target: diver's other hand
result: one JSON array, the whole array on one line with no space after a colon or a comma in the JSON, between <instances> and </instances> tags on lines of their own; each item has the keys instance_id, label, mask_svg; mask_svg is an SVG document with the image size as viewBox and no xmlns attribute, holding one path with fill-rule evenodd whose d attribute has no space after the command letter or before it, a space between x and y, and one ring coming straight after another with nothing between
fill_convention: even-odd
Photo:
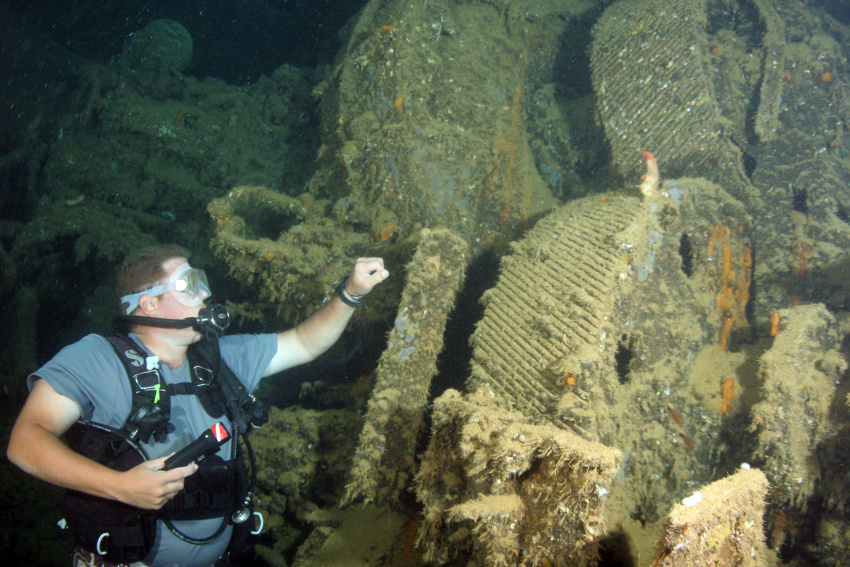
<instances>
[{"instance_id":1,"label":"diver's other hand","mask_svg":"<svg viewBox=\"0 0 850 567\"><path fill-rule=\"evenodd\" d=\"M383 281L389 276L389 272L384 268L384 263L382 258L358 258L352 271L348 279L347 286L348 293L355 296L367 295L375 286Z\"/></svg>"},{"instance_id":2,"label":"diver's other hand","mask_svg":"<svg viewBox=\"0 0 850 567\"><path fill-rule=\"evenodd\" d=\"M162 470L168 456L144 462L129 470L120 474L115 499L135 507L154 510L162 507L178 492L183 489L185 478L195 473L198 467L194 463L167 471Z\"/></svg>"}]
</instances>

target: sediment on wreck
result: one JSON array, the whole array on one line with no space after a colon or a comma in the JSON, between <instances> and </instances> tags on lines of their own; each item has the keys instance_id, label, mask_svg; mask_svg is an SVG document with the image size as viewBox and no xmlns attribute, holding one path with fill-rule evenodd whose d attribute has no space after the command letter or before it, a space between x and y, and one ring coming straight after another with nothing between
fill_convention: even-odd
<instances>
[{"instance_id":1,"label":"sediment on wreck","mask_svg":"<svg viewBox=\"0 0 850 567\"><path fill-rule=\"evenodd\" d=\"M619 506L618 513L633 515L649 525L660 520L659 508L685 495L695 483L710 482L722 429L721 380L703 381L697 364L709 353L727 353L748 328L746 313L752 264L749 222L742 204L716 185L700 178L662 181L655 197L642 199L626 194L605 194L572 201L549 214L512 246L512 254L504 258L497 284L483 295L484 314L472 335L473 355L467 387L472 392L486 383L503 407L510 407L542 423L549 423L622 451L626 457L610 499ZM666 471L665 483L645 482L660 470Z\"/></svg>"},{"instance_id":2,"label":"sediment on wreck","mask_svg":"<svg viewBox=\"0 0 850 567\"><path fill-rule=\"evenodd\" d=\"M672 507L663 523L663 532L657 544L656 553L650 564L654 566L677 567L689 567L693 565L739 565L747 567L760 567L772 563L765 542L763 519L769 484L763 471L747 467L701 488Z\"/></svg>"},{"instance_id":3,"label":"sediment on wreck","mask_svg":"<svg viewBox=\"0 0 850 567\"><path fill-rule=\"evenodd\" d=\"M356 501L393 508L399 506L399 497L408 487L414 471L418 435L425 415L431 381L437 372L437 357L442 349L446 322L464 278L468 248L464 242L446 229L432 231L425 228L420 234L420 241L406 271L406 281L393 328L389 333L388 344L379 361L376 383L369 401L343 502L347 504Z\"/></svg>"},{"instance_id":4,"label":"sediment on wreck","mask_svg":"<svg viewBox=\"0 0 850 567\"><path fill-rule=\"evenodd\" d=\"M595 25L591 54L594 90L599 97L598 111L611 145L613 162L623 173L632 170L641 150L650 151L665 161L668 167L683 174L706 177L715 181L726 181L735 196L742 198L741 189L749 189L739 149L729 138L717 134L731 126L720 110L707 66L709 47L707 35L708 19L705 0L639 0L611 5Z\"/></svg>"},{"instance_id":5,"label":"sediment on wreck","mask_svg":"<svg viewBox=\"0 0 850 567\"><path fill-rule=\"evenodd\" d=\"M434 419L431 440L416 478L416 494L425 510L417 540L428 562L441 563L470 555L478 564L495 566L548 564L585 566L596 564L599 540L605 533L603 510L608 490L620 466L622 455L619 450L589 441L551 425L536 425L520 414L497 405L495 394L485 385L466 397L451 388L434 401Z\"/></svg>"},{"instance_id":6,"label":"sediment on wreck","mask_svg":"<svg viewBox=\"0 0 850 567\"><path fill-rule=\"evenodd\" d=\"M495 246L503 246L557 204L548 178L559 178L575 161L575 150L565 142L548 154L563 156L563 163L547 160L547 180L542 177L528 134L528 103L543 83L551 83L558 50L558 36L573 17L590 6L541 5L532 15L509 3L438 0L426 3L370 2L347 31L344 44L330 76L314 90L321 101L322 144L317 153L317 169L305 186L301 200L312 199L321 206L307 222L335 228L339 239L368 238L358 249L399 263L408 261L412 247L396 248L423 228L447 228L468 244L468 261ZM310 290L289 281L298 275L282 270L276 261L281 251L273 246L277 241L296 240L307 247L324 245L322 238L308 230L297 238L286 235L295 225L273 225L259 235L250 231L241 236L254 242L254 246L220 244L232 238L226 223L217 227L216 251L245 283L262 286L264 298L296 297L301 306L291 308L300 319L323 300L336 275L314 273L325 286ZM343 258L353 261L354 250L347 250ZM258 193L256 207L267 207ZM288 292L291 287L300 287L294 297ZM245 251L244 255L235 254L234 247ZM266 260L272 251L276 260Z\"/></svg>"},{"instance_id":7,"label":"sediment on wreck","mask_svg":"<svg viewBox=\"0 0 850 567\"><path fill-rule=\"evenodd\" d=\"M820 475L820 464L816 454L817 446L836 433L830 419L830 409L837 390L837 385L849 366L838 350L842 338L835 318L822 304L794 306L777 312L779 323L773 345L760 357L758 366L764 397L751 408L751 428L758 436L757 456L765 461L763 468L774 488L769 499L772 508L790 514L806 510L810 498L816 491Z\"/></svg>"},{"instance_id":8,"label":"sediment on wreck","mask_svg":"<svg viewBox=\"0 0 850 567\"><path fill-rule=\"evenodd\" d=\"M358 256L366 255L371 240L369 236L339 225L324 215L330 204L325 200L317 200L308 194L292 197L262 186L238 186L225 196L211 201L207 209L217 228L211 243L212 250L226 261L232 275L257 289L261 299L275 306L278 315L288 321L299 321L311 313L315 306L328 300L339 282L348 272ZM361 311L376 312L375 301L365 304Z\"/></svg>"},{"instance_id":9,"label":"sediment on wreck","mask_svg":"<svg viewBox=\"0 0 850 567\"><path fill-rule=\"evenodd\" d=\"M755 316L765 321L774 310L787 307L783 299L790 295L804 301L823 301L817 290L830 285L828 273L841 263L840 250L850 249L850 230L846 221L850 200L842 181L850 172L847 161L835 150L842 145L844 130L834 126L850 120L850 106L834 84L835 78L848 76L847 58L837 40L821 30L819 16L795 0L754 1L752 11L742 10L737 14L749 23L745 26L736 25L705 0L637 0L612 4L595 25L591 54L594 90L598 97L598 112L610 143L614 165L622 172L632 171L640 150L655 152L677 176L701 176L717 183L743 203L754 219L753 232L759 246L758 263L753 270L755 294L751 309Z\"/></svg>"}]
</instances>

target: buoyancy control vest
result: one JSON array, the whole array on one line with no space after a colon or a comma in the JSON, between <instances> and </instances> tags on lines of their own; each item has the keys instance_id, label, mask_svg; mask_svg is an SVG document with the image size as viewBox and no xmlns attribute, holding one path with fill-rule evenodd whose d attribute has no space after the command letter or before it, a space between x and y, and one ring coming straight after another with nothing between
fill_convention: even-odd
<instances>
[{"instance_id":1,"label":"buoyancy control vest","mask_svg":"<svg viewBox=\"0 0 850 567\"><path fill-rule=\"evenodd\" d=\"M235 524L230 549L243 544L251 528L246 520L253 516L251 496L256 477L253 455L247 435L250 427L261 427L268 419L267 409L250 394L221 357L217 340L208 339L191 346L187 353L192 383L166 384L157 365L149 363L144 350L128 336L120 335L107 338L125 368L132 393L131 411L120 429L85 420L78 421L66 432L70 448L114 470L126 471L150 458L142 445L153 439L161 443L175 428L169 423L172 395L196 395L205 412L215 419L227 416L231 423L232 448L230 461L216 456L208 457L199 463L198 471L184 480L184 488L161 510L144 510L121 503L75 491L66 491L62 505L66 523L78 544L111 563L142 561L152 550L158 518L180 539L195 544L205 544L217 539L230 522ZM187 536L174 527L172 521L219 518L223 520L218 530L208 537L198 539Z\"/></svg>"}]
</instances>

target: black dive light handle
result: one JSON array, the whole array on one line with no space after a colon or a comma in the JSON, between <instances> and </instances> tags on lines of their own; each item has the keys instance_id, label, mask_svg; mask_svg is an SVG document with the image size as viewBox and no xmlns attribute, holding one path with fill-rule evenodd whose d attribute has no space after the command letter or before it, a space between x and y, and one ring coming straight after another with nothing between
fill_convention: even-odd
<instances>
[{"instance_id":1,"label":"black dive light handle","mask_svg":"<svg viewBox=\"0 0 850 567\"><path fill-rule=\"evenodd\" d=\"M219 422L214 425L202 433L196 440L179 450L165 461L163 470L169 470L187 465L193 462L200 461L206 457L215 454L224 443L231 437L223 423Z\"/></svg>"}]
</instances>

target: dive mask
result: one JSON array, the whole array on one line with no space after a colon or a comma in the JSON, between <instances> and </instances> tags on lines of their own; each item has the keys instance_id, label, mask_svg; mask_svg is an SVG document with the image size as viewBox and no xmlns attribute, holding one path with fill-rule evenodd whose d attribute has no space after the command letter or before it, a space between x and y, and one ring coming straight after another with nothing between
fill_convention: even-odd
<instances>
[{"instance_id":1,"label":"dive mask","mask_svg":"<svg viewBox=\"0 0 850 567\"><path fill-rule=\"evenodd\" d=\"M139 305L140 298L144 295L159 296L169 292L174 292L175 298L182 304L188 307L195 307L203 304L204 300L211 295L206 275L203 270L192 268L188 263L184 263L174 270L169 279L168 283L158 284L149 289L136 293L126 295L121 298L121 304L127 303L126 314L132 313Z\"/></svg>"}]
</instances>

